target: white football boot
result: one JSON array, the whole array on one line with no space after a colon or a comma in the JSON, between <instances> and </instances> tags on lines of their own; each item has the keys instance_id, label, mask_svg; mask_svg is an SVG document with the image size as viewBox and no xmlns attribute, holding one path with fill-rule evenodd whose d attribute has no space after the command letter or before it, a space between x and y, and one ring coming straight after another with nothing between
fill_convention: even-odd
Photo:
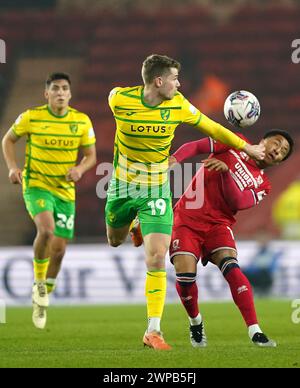
<instances>
[{"instance_id":1,"label":"white football boot","mask_svg":"<svg viewBox=\"0 0 300 388\"><path fill-rule=\"evenodd\" d=\"M46 325L47 317L47 315L46 310L49 305L49 297L48 297L46 285L43 283L38 283L33 285L32 292L32 299L33 311L32 320L35 327L39 329L44 329Z\"/></svg>"}]
</instances>

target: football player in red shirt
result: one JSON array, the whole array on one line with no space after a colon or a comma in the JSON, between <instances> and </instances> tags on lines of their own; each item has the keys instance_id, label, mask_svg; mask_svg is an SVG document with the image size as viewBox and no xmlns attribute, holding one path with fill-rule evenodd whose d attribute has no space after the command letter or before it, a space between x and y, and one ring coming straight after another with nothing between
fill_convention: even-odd
<instances>
[{"instance_id":1,"label":"football player in red shirt","mask_svg":"<svg viewBox=\"0 0 300 388\"><path fill-rule=\"evenodd\" d=\"M183 305L187 311L190 323L190 335L192 346L197 347L204 347L207 343L203 322L198 306L198 290L196 282L197 264L200 258L204 266L209 262L218 266L229 285L233 299L240 311L247 325L249 336L254 344L264 347L273 347L277 345L273 340L269 340L259 327L255 309L251 286L248 280L241 270L238 264L236 246L231 228L235 221L234 217L237 211L250 208L256 205L270 192L271 186L267 177L264 172L265 168L277 165L288 158L293 150L293 140L289 134L282 130L272 130L265 134L261 142L265 145L266 151L265 159L261 161L255 161L251 159L244 153L230 148L208 138L185 144L176 151L170 158L170 165L200 154L212 153L208 159L203 160L203 164L194 177L189 187L175 206L173 234L170 249L170 258L175 267L176 273L176 288ZM248 141L245 137L239 134L239 136Z\"/></svg>"}]
</instances>

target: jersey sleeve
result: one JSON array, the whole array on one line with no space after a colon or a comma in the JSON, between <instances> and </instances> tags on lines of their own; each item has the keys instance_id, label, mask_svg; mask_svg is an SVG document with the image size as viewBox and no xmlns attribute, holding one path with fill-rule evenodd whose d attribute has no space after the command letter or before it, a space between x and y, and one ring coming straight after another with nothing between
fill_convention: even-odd
<instances>
[{"instance_id":1,"label":"jersey sleeve","mask_svg":"<svg viewBox=\"0 0 300 388\"><path fill-rule=\"evenodd\" d=\"M211 138L209 138L210 146L210 153L219 154L227 151L231 148L229 146L222 143Z\"/></svg>"},{"instance_id":2,"label":"jersey sleeve","mask_svg":"<svg viewBox=\"0 0 300 388\"><path fill-rule=\"evenodd\" d=\"M90 146L96 143L96 139L95 134L92 123L88 116L86 116L86 123L81 140L80 146L84 147Z\"/></svg>"},{"instance_id":3,"label":"jersey sleeve","mask_svg":"<svg viewBox=\"0 0 300 388\"><path fill-rule=\"evenodd\" d=\"M264 184L258 188L250 189L250 190L252 193L255 201L255 205L259 204L270 192L271 190L271 185L268 183L266 183Z\"/></svg>"},{"instance_id":4,"label":"jersey sleeve","mask_svg":"<svg viewBox=\"0 0 300 388\"><path fill-rule=\"evenodd\" d=\"M221 174L223 195L226 201L232 210L236 212L236 211L248 209L258 204L270 193L271 187L270 183L268 181L264 181L258 188L251 188L241 189L236 182L234 178L234 174L230 171Z\"/></svg>"},{"instance_id":5,"label":"jersey sleeve","mask_svg":"<svg viewBox=\"0 0 300 388\"><path fill-rule=\"evenodd\" d=\"M214 138L209 138L210 142L210 152L215 154L219 154L228 151L231 147L218 141L213 139ZM248 139L242 134L240 133L236 133L237 136L249 143L250 143Z\"/></svg>"},{"instance_id":6,"label":"jersey sleeve","mask_svg":"<svg viewBox=\"0 0 300 388\"><path fill-rule=\"evenodd\" d=\"M236 149L241 150L245 147L246 141L218 123L212 120L203 114L201 113L199 120L195 125L195 127L205 134L214 139L219 141L224 144Z\"/></svg>"},{"instance_id":7,"label":"jersey sleeve","mask_svg":"<svg viewBox=\"0 0 300 388\"><path fill-rule=\"evenodd\" d=\"M19 116L14 123L11 128L15 135L19 137L21 137L30 133L30 113L28 110L20 115Z\"/></svg>"},{"instance_id":8,"label":"jersey sleeve","mask_svg":"<svg viewBox=\"0 0 300 388\"><path fill-rule=\"evenodd\" d=\"M108 98L108 102L110 107L112 111L113 113L115 109L115 107L117 104L118 95L119 91L123 88L119 87L114 87L110 92Z\"/></svg>"},{"instance_id":9,"label":"jersey sleeve","mask_svg":"<svg viewBox=\"0 0 300 388\"><path fill-rule=\"evenodd\" d=\"M184 99L182 105L182 122L191 125L196 126L200 120L201 116L201 112L186 99L183 97Z\"/></svg>"},{"instance_id":10,"label":"jersey sleeve","mask_svg":"<svg viewBox=\"0 0 300 388\"><path fill-rule=\"evenodd\" d=\"M202 154L204 154L212 152L211 149L211 143L209 138L204 138L206 139L201 139L193 142L189 142L182 145L172 156L176 158L177 162L181 163L183 161L186 159Z\"/></svg>"}]
</instances>

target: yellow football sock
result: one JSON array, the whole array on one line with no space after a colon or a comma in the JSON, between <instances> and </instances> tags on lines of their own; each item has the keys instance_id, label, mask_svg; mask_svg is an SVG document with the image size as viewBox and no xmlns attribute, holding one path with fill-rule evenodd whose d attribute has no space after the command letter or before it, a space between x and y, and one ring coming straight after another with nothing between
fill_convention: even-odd
<instances>
[{"instance_id":1,"label":"yellow football sock","mask_svg":"<svg viewBox=\"0 0 300 388\"><path fill-rule=\"evenodd\" d=\"M34 274L34 278L36 282L46 281L46 276L49 264L49 258L45 258L47 259L38 260L40 259L35 259L33 260Z\"/></svg>"},{"instance_id":2,"label":"yellow football sock","mask_svg":"<svg viewBox=\"0 0 300 388\"><path fill-rule=\"evenodd\" d=\"M166 275L166 270L159 270L157 271L149 271L147 272L145 288L145 293L147 301L147 312L148 318L155 317L161 318L162 316L165 302L167 282Z\"/></svg>"}]
</instances>

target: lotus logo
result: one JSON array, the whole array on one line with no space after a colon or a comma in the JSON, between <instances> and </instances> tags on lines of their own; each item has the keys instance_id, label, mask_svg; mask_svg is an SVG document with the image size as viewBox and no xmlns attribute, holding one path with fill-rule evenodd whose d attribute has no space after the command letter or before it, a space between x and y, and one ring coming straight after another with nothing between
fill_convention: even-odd
<instances>
[{"instance_id":1,"label":"lotus logo","mask_svg":"<svg viewBox=\"0 0 300 388\"><path fill-rule=\"evenodd\" d=\"M4 40L0 39L0 63L4 64L5 62L6 64L6 44Z\"/></svg>"}]
</instances>

